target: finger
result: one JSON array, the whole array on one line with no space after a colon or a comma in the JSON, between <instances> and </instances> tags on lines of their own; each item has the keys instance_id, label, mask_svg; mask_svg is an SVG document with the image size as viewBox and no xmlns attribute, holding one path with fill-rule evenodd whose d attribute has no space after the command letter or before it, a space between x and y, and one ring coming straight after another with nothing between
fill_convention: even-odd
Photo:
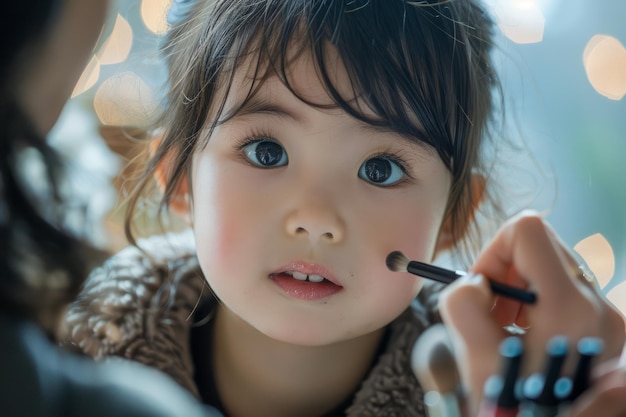
<instances>
[{"instance_id":1,"label":"finger","mask_svg":"<svg viewBox=\"0 0 626 417\"><path fill-rule=\"evenodd\" d=\"M514 325L524 329L528 326L528 321L525 316L525 304L516 301L509 298L497 296L491 314L497 320L500 326L503 327ZM511 278L508 282L517 287L522 288L527 286L525 282L519 277L514 268L511 268L509 274Z\"/></svg>"},{"instance_id":2,"label":"finger","mask_svg":"<svg viewBox=\"0 0 626 417\"><path fill-rule=\"evenodd\" d=\"M486 379L497 371L498 361L493 359L498 357L498 347L505 333L491 315L490 310L493 303L493 296L484 277L480 276L468 276L459 280L445 289L440 296L439 303L442 318L449 330L455 353L459 363L459 371L464 385L468 390L469 408L474 410L480 399L482 388Z\"/></svg>"},{"instance_id":3,"label":"finger","mask_svg":"<svg viewBox=\"0 0 626 417\"><path fill-rule=\"evenodd\" d=\"M498 297L498 298L493 307L491 313L493 317L497 322L500 327L504 327L509 326L516 324L517 319L520 313L521 308L521 304L517 301L502 297Z\"/></svg>"},{"instance_id":4,"label":"finger","mask_svg":"<svg viewBox=\"0 0 626 417\"><path fill-rule=\"evenodd\" d=\"M581 397L571 409L571 416L576 417L622 417L626 416L626 387L620 386L609 388L600 392L596 389L592 389Z\"/></svg>"},{"instance_id":5,"label":"finger","mask_svg":"<svg viewBox=\"0 0 626 417\"><path fill-rule=\"evenodd\" d=\"M624 395L619 393L626 385L626 368L620 365L620 361L618 357L610 360L600 363L594 365L591 377L591 387L579 395L575 395L576 400L572 406L568 407L568 411L567 416L578 416L581 414L586 416L605 415L604 413L597 414L599 408L606 407L609 412L609 416L614 415L612 410L617 410L626 411L623 407L623 404L611 404L614 402L613 395ZM613 392L616 388L618 390Z\"/></svg>"},{"instance_id":6,"label":"finger","mask_svg":"<svg viewBox=\"0 0 626 417\"><path fill-rule=\"evenodd\" d=\"M606 360L617 357L621 351L625 340L623 315L610 303L609 304L599 289L597 281L582 259L578 260L572 251L566 246L552 229L546 224L546 235L551 239L556 252L565 267L566 275L578 295L577 301L569 300L569 304L577 310L578 316L569 315L572 319L572 324L568 325L574 340L586 336L599 336L604 338L605 348L599 360Z\"/></svg>"},{"instance_id":7,"label":"finger","mask_svg":"<svg viewBox=\"0 0 626 417\"><path fill-rule=\"evenodd\" d=\"M555 245L555 250L560 254L561 258L567 266L568 275L571 281L582 297L587 300L586 306L591 307L590 314L594 314L595 318L591 320L596 323L593 331L580 336L590 336L588 335L600 336L604 335L606 348L599 359L605 360L616 357L621 351L624 340L624 323L622 314L610 303L605 299L599 288L596 280L583 262L579 262L570 250L566 248L556 234L552 231L549 235ZM583 312L585 309L584 304L581 304Z\"/></svg>"},{"instance_id":8,"label":"finger","mask_svg":"<svg viewBox=\"0 0 626 417\"><path fill-rule=\"evenodd\" d=\"M505 280L510 284L519 284L519 280L526 283L536 290L539 296L551 299L561 298L574 293L575 288L569 277L569 264L562 259L562 255L555 245L551 236L553 232L541 218L534 214L524 213L510 221L504 226L478 258L472 269L492 279ZM510 273L514 270L515 274Z\"/></svg>"},{"instance_id":9,"label":"finger","mask_svg":"<svg viewBox=\"0 0 626 417\"><path fill-rule=\"evenodd\" d=\"M570 278L575 285L580 285L585 289L589 289L593 291L587 293L593 296L601 296L597 281L590 270L586 265L583 259L574 255L573 251L569 249L553 230L549 227L547 227L548 234L560 256L567 266L566 270Z\"/></svg>"}]
</instances>

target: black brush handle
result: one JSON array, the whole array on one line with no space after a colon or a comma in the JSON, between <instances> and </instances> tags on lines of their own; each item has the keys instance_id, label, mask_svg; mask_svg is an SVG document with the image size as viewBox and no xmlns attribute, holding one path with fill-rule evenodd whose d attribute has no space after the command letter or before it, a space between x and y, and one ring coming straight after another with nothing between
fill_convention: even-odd
<instances>
[{"instance_id":1,"label":"black brush handle","mask_svg":"<svg viewBox=\"0 0 626 417\"><path fill-rule=\"evenodd\" d=\"M454 271L428 264L417 261L410 261L407 266L407 271L415 275L443 283L448 284L467 274L461 271ZM491 289L495 294L507 297L517 301L529 304L535 304L537 298L535 293L511 286L492 280L488 280Z\"/></svg>"},{"instance_id":2,"label":"black brush handle","mask_svg":"<svg viewBox=\"0 0 626 417\"><path fill-rule=\"evenodd\" d=\"M591 372L593 359L602 353L604 346L602 339L592 337L588 337L580 340L577 347L579 357L572 381L573 385L569 400L572 401L576 400L581 394L591 386Z\"/></svg>"},{"instance_id":3,"label":"black brush handle","mask_svg":"<svg viewBox=\"0 0 626 417\"><path fill-rule=\"evenodd\" d=\"M507 285L493 280L489 280L490 287L495 294L501 295L524 303L531 304L536 303L536 294L525 290Z\"/></svg>"},{"instance_id":4,"label":"black brush handle","mask_svg":"<svg viewBox=\"0 0 626 417\"><path fill-rule=\"evenodd\" d=\"M451 283L463 275L463 273L442 268L417 261L410 261L407 267L407 271L415 275L416 275L446 284L450 284Z\"/></svg>"}]
</instances>

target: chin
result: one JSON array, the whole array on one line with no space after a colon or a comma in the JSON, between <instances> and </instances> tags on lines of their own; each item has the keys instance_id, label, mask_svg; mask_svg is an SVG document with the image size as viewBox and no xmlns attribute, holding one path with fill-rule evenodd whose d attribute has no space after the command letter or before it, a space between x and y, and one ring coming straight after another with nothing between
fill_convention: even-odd
<instances>
[{"instance_id":1,"label":"chin","mask_svg":"<svg viewBox=\"0 0 626 417\"><path fill-rule=\"evenodd\" d=\"M307 347L318 347L331 345L351 338L345 332L343 333L337 328L330 325L318 322L313 324L304 322L294 323L292 319L289 323L280 323L275 321L267 329L260 326L256 327L259 331L269 338L278 342L296 346Z\"/></svg>"}]
</instances>

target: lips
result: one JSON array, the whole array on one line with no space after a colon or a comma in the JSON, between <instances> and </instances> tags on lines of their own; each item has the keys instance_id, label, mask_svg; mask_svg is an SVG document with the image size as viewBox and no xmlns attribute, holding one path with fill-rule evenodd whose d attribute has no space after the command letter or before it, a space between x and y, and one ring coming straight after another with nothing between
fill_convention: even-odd
<instances>
[{"instance_id":1,"label":"lips","mask_svg":"<svg viewBox=\"0 0 626 417\"><path fill-rule=\"evenodd\" d=\"M341 287L339 280L327 269L319 264L315 264L302 261L296 261L283 266L279 268L273 273L270 275L287 274L300 281L307 280L313 282L321 282L325 280L337 286Z\"/></svg>"},{"instance_id":2,"label":"lips","mask_svg":"<svg viewBox=\"0 0 626 417\"><path fill-rule=\"evenodd\" d=\"M339 292L343 289L338 280L325 268L319 265L302 262L294 262L280 268L274 272L270 274L270 277L285 293L291 297L304 300L315 300L329 297Z\"/></svg>"}]
</instances>

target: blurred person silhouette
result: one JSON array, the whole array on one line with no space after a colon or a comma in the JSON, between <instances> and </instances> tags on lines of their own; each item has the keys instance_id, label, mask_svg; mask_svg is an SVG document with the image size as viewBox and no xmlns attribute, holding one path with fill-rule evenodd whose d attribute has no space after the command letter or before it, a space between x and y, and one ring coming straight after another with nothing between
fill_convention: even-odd
<instances>
[{"instance_id":1,"label":"blurred person silhouette","mask_svg":"<svg viewBox=\"0 0 626 417\"><path fill-rule=\"evenodd\" d=\"M73 299L92 266L104 259L104 254L64 228L64 209L67 203L58 191L63 172L63 161L46 142L46 136L57 120L95 45L107 14L109 0L37 0L24 2L12 2L4 7L4 20L0 28L1 55L0 78L0 272L0 414L6 416L215 416L220 414L202 405L161 372L133 362L117 360L96 364L90 359L62 351L54 342L55 327L66 304ZM33 183L24 176L23 152L35 153L45 168L45 195L35 196Z\"/></svg>"}]
</instances>

